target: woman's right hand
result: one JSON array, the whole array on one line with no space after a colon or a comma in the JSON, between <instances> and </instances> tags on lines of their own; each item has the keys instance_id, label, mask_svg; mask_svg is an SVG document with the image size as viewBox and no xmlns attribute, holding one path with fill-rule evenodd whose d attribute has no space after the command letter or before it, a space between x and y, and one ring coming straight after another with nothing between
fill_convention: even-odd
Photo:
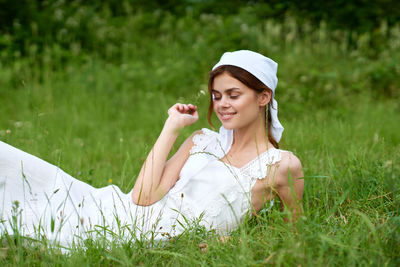
<instances>
[{"instance_id":1,"label":"woman's right hand","mask_svg":"<svg viewBox=\"0 0 400 267\"><path fill-rule=\"evenodd\" d=\"M172 124L171 126L177 130L179 130L185 127L194 123L199 119L198 115L197 108L195 105L189 104L184 104L178 103L174 105L168 110L168 112L169 116L167 120L168 123Z\"/></svg>"}]
</instances>

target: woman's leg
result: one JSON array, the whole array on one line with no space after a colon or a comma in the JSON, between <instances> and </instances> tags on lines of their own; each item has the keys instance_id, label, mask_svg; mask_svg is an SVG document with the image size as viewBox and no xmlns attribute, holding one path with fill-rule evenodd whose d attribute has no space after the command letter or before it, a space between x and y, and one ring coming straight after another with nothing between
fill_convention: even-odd
<instances>
[{"instance_id":1,"label":"woman's leg","mask_svg":"<svg viewBox=\"0 0 400 267\"><path fill-rule=\"evenodd\" d=\"M0 141L0 217L3 222L0 228L6 229L9 233L14 232L16 228L21 227L22 234L33 235L41 230L48 234L57 233L57 228L70 227L69 231L62 231L63 233L74 231L79 221L79 216L82 212L83 201L85 197L89 197L94 188L87 184L77 180L64 172L60 168L32 155ZM20 225L14 225L19 222Z\"/></svg>"}]
</instances>

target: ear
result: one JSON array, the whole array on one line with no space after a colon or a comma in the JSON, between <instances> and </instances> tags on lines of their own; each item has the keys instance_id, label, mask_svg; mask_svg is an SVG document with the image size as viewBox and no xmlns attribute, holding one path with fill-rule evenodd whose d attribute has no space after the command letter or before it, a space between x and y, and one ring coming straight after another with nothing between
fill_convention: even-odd
<instances>
[{"instance_id":1,"label":"ear","mask_svg":"<svg viewBox=\"0 0 400 267\"><path fill-rule=\"evenodd\" d=\"M267 106L271 99L271 90L265 90L259 94L258 97L259 106L264 107L262 106Z\"/></svg>"}]
</instances>

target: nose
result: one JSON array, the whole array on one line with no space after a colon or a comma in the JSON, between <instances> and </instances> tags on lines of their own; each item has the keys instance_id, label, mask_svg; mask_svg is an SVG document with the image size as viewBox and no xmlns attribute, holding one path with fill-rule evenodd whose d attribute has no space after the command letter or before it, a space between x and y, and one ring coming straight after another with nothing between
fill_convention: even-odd
<instances>
[{"instance_id":1,"label":"nose","mask_svg":"<svg viewBox=\"0 0 400 267\"><path fill-rule=\"evenodd\" d=\"M230 105L229 98L226 96L222 96L220 102L220 106L223 107L229 107Z\"/></svg>"}]
</instances>

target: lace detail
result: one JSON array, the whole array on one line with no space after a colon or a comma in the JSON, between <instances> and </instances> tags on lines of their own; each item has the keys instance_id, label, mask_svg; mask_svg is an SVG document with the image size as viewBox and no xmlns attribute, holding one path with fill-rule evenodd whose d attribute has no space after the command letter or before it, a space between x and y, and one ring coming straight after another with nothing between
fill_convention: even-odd
<instances>
[{"instance_id":1,"label":"lace detail","mask_svg":"<svg viewBox=\"0 0 400 267\"><path fill-rule=\"evenodd\" d=\"M194 154L196 153L203 152L207 145L210 141L210 139L207 135L203 133L204 134L198 134L192 137L194 138L192 139L194 144L190 151L190 154Z\"/></svg>"},{"instance_id":2,"label":"lace detail","mask_svg":"<svg viewBox=\"0 0 400 267\"><path fill-rule=\"evenodd\" d=\"M219 134L215 132L205 128L203 128L201 134L194 135L192 139L194 144L190 151L191 156L192 155L198 153L206 152L215 156L216 157L221 157L224 153L223 149L221 145L221 142L219 138Z\"/></svg>"},{"instance_id":3,"label":"lace detail","mask_svg":"<svg viewBox=\"0 0 400 267\"><path fill-rule=\"evenodd\" d=\"M281 161L281 152L279 149L271 148L266 151L239 169L242 176L251 180L263 179L267 176L269 167L277 162Z\"/></svg>"}]
</instances>

